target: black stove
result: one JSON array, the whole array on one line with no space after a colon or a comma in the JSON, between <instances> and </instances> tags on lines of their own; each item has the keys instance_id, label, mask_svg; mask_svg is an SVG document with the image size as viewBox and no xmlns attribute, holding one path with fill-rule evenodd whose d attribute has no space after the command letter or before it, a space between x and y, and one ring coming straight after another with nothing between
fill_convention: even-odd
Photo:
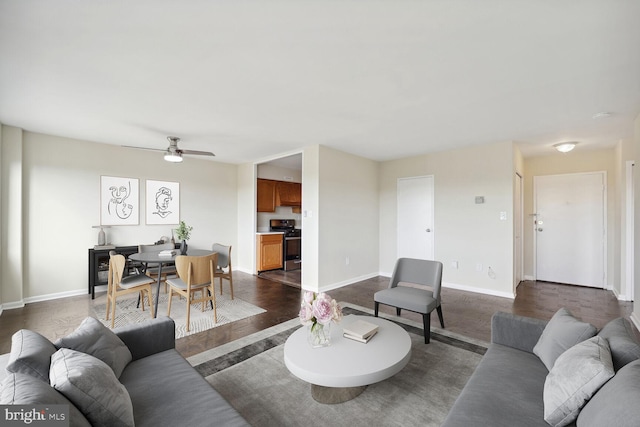
<instances>
[{"instance_id":1,"label":"black stove","mask_svg":"<svg viewBox=\"0 0 640 427\"><path fill-rule=\"evenodd\" d=\"M287 271L301 268L301 229L295 228L295 219L270 219L270 232L284 232L284 238L283 253L284 261L284 270Z\"/></svg>"}]
</instances>

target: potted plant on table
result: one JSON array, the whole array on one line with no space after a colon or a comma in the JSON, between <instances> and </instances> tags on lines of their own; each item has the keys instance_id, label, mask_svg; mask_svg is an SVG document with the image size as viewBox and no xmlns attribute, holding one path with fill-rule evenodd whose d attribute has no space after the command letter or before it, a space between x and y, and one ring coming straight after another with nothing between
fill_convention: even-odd
<instances>
[{"instance_id":1,"label":"potted plant on table","mask_svg":"<svg viewBox=\"0 0 640 427\"><path fill-rule=\"evenodd\" d=\"M187 247L188 249L187 241L190 237L190 234L193 229L191 226L187 226L184 221L180 221L178 228L176 230L176 236L181 240L180 253L184 256L187 252Z\"/></svg>"}]
</instances>

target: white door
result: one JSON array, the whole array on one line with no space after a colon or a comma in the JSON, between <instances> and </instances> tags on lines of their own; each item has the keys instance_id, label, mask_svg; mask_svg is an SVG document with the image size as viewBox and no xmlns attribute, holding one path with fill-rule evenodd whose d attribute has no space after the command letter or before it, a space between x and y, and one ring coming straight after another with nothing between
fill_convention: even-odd
<instances>
[{"instance_id":1,"label":"white door","mask_svg":"<svg viewBox=\"0 0 640 427\"><path fill-rule=\"evenodd\" d=\"M536 214L535 228L536 244L536 279L546 281L604 288L605 264L605 174L601 172L573 174L534 177L534 199Z\"/></svg>"},{"instance_id":2,"label":"white door","mask_svg":"<svg viewBox=\"0 0 640 427\"><path fill-rule=\"evenodd\" d=\"M523 200L522 191L523 183L522 176L516 173L514 187L515 185L514 216L513 215L514 226L514 291L518 285L522 280L523 260L523 244L522 240L523 222L522 212Z\"/></svg>"},{"instance_id":3,"label":"white door","mask_svg":"<svg viewBox=\"0 0 640 427\"><path fill-rule=\"evenodd\" d=\"M397 184L397 222L398 226L397 239L398 258L403 257L434 260L434 225L433 176L425 176L423 177L399 178Z\"/></svg>"}]
</instances>

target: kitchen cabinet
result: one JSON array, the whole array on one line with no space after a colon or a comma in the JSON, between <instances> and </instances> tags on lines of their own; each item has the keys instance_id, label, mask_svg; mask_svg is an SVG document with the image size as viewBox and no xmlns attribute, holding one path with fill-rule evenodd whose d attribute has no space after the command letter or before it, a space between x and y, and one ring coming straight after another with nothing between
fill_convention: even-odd
<instances>
[{"instance_id":1,"label":"kitchen cabinet","mask_svg":"<svg viewBox=\"0 0 640 427\"><path fill-rule=\"evenodd\" d=\"M277 192L277 200L276 204L279 206L301 206L301 184L293 182L284 182L278 181L276 186Z\"/></svg>"},{"instance_id":2,"label":"kitchen cabinet","mask_svg":"<svg viewBox=\"0 0 640 427\"><path fill-rule=\"evenodd\" d=\"M257 179L257 212L275 212L276 202L276 185L277 181L262 179Z\"/></svg>"},{"instance_id":3,"label":"kitchen cabinet","mask_svg":"<svg viewBox=\"0 0 640 427\"><path fill-rule=\"evenodd\" d=\"M257 179L257 212L275 212L276 206L288 206L293 208L293 212L300 212L302 202L301 183L263 179Z\"/></svg>"},{"instance_id":4,"label":"kitchen cabinet","mask_svg":"<svg viewBox=\"0 0 640 427\"><path fill-rule=\"evenodd\" d=\"M283 268L284 264L283 253L283 233L278 233L274 234L257 234L257 268L258 272Z\"/></svg>"}]
</instances>

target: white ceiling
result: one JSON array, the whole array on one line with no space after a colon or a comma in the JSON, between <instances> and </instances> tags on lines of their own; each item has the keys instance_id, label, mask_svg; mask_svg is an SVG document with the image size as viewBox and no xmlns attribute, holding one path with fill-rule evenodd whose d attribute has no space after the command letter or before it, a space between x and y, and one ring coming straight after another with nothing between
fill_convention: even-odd
<instances>
[{"instance_id":1,"label":"white ceiling","mask_svg":"<svg viewBox=\"0 0 640 427\"><path fill-rule=\"evenodd\" d=\"M181 0L55 0L0 0L0 122L32 131L111 144L166 148L166 135L181 136L181 148L215 152L217 161L239 163L260 160L318 143L380 161L477 144L505 141L517 141L525 155L550 153L552 144L566 140L580 140L579 149L611 147L619 140L632 137L632 122L640 112L640 0L254 0ZM613 113L609 119L592 119L601 110Z\"/></svg>"}]
</instances>

